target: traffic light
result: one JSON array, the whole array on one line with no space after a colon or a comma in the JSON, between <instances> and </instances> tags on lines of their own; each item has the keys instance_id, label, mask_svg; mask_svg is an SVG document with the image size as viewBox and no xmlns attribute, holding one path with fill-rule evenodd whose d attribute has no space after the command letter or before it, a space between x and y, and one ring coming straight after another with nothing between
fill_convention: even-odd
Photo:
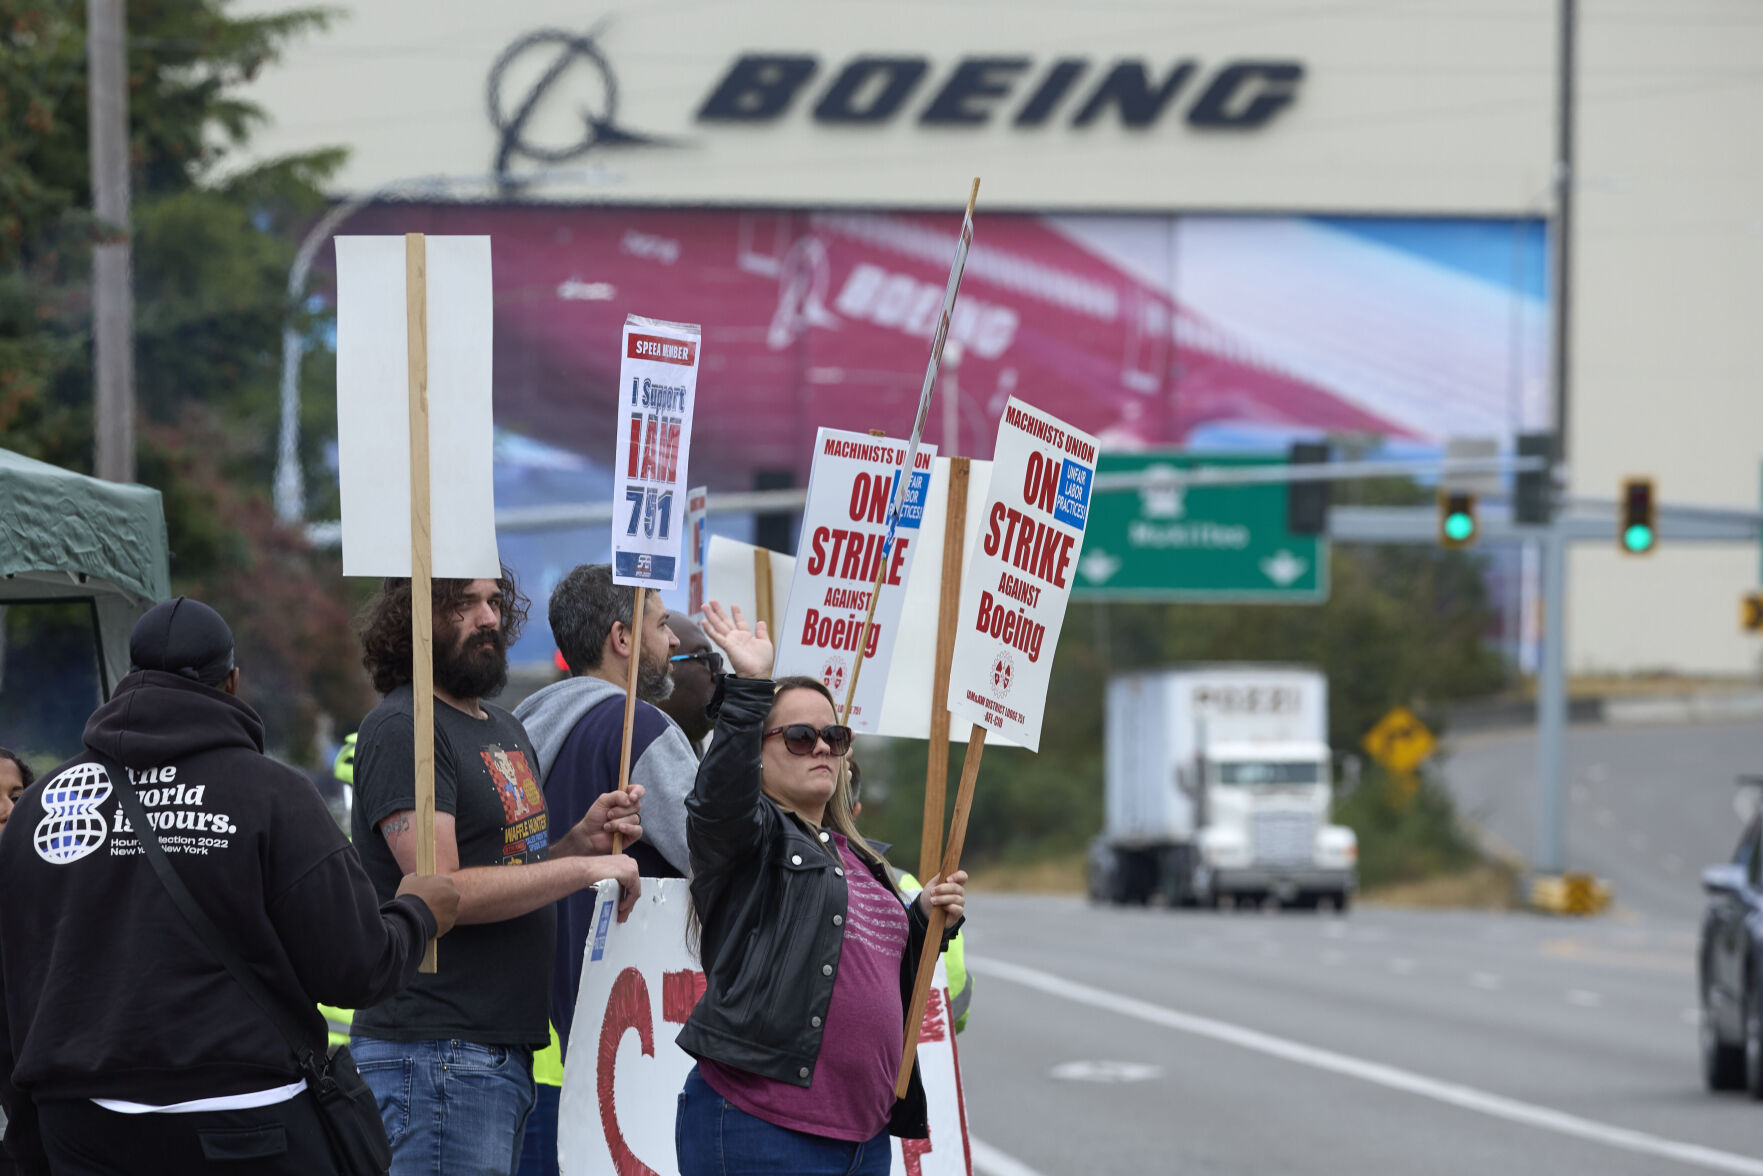
<instances>
[{"instance_id":1,"label":"traffic light","mask_svg":"<svg viewBox=\"0 0 1763 1176\"><path fill-rule=\"evenodd\" d=\"M1520 525L1548 525L1553 517L1554 495L1552 463L1555 453L1555 439L1552 433L1521 434L1517 439L1517 455L1521 458L1541 459L1545 464L1541 468L1520 470L1516 475L1514 490L1514 519Z\"/></svg>"},{"instance_id":2,"label":"traffic light","mask_svg":"<svg viewBox=\"0 0 1763 1176\"><path fill-rule=\"evenodd\" d=\"M1627 554L1636 555L1650 554L1656 547L1658 539L1653 479L1640 477L1625 479L1620 501L1617 538L1620 549Z\"/></svg>"},{"instance_id":3,"label":"traffic light","mask_svg":"<svg viewBox=\"0 0 1763 1176\"><path fill-rule=\"evenodd\" d=\"M1332 486L1326 481L1288 481L1287 486L1288 532L1295 535L1313 535L1326 533ZM1294 466L1327 463L1330 457L1330 447L1324 442L1295 442L1290 446L1289 463Z\"/></svg>"},{"instance_id":4,"label":"traffic light","mask_svg":"<svg viewBox=\"0 0 1763 1176\"><path fill-rule=\"evenodd\" d=\"M1440 491L1438 496L1439 514L1439 541L1442 546L1453 549L1464 548L1474 543L1479 536L1479 526L1476 514L1476 496L1470 493L1453 491Z\"/></svg>"}]
</instances>

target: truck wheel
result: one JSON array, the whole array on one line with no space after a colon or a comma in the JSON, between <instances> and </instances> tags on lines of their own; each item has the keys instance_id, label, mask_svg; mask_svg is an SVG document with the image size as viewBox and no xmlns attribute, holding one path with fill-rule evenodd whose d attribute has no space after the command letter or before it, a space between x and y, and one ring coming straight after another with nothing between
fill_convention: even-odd
<instances>
[{"instance_id":1,"label":"truck wheel","mask_svg":"<svg viewBox=\"0 0 1763 1176\"><path fill-rule=\"evenodd\" d=\"M1332 906L1335 912L1344 913L1349 910L1351 903L1350 891L1342 890L1333 893L1331 897Z\"/></svg>"}]
</instances>

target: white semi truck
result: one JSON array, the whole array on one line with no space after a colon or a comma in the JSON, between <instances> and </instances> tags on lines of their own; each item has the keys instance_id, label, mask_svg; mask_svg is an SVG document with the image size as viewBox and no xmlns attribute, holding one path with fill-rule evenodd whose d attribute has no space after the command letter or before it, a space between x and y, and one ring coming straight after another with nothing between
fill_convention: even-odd
<instances>
[{"instance_id":1,"label":"white semi truck","mask_svg":"<svg viewBox=\"0 0 1763 1176\"><path fill-rule=\"evenodd\" d=\"M1327 681L1322 673L1310 667L1231 663L1191 665L1117 675L1109 681L1105 722L1105 824L1089 856L1090 893L1098 901L1141 904L1160 894L1173 905L1272 900L1283 906L1347 908L1356 887L1357 842L1353 830L1329 824L1333 761L1327 741Z\"/></svg>"}]
</instances>

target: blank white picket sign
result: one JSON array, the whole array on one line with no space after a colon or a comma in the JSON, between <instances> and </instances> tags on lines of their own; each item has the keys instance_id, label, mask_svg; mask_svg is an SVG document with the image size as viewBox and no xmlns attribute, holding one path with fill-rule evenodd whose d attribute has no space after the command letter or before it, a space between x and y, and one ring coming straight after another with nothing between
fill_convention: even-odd
<instances>
[{"instance_id":1,"label":"blank white picket sign","mask_svg":"<svg viewBox=\"0 0 1763 1176\"><path fill-rule=\"evenodd\" d=\"M408 353L404 237L336 237L338 286L337 391L343 570L349 576L409 576L411 571ZM491 578L501 574L494 524L492 381L493 315L490 237L426 237L428 386L430 433L432 575L453 578Z\"/></svg>"}]
</instances>

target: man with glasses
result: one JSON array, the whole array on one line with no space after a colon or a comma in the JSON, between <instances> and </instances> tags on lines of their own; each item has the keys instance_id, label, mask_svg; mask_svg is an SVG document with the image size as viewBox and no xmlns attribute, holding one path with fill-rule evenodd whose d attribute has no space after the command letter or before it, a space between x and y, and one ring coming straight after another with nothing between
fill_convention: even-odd
<instances>
[{"instance_id":1,"label":"man with glasses","mask_svg":"<svg viewBox=\"0 0 1763 1176\"><path fill-rule=\"evenodd\" d=\"M695 751L701 752L705 740L713 726L707 710L717 690L718 680L728 671L724 659L697 624L684 614L670 614L668 623L679 643L670 660L673 670L673 691L656 705L678 724Z\"/></svg>"}]
</instances>

